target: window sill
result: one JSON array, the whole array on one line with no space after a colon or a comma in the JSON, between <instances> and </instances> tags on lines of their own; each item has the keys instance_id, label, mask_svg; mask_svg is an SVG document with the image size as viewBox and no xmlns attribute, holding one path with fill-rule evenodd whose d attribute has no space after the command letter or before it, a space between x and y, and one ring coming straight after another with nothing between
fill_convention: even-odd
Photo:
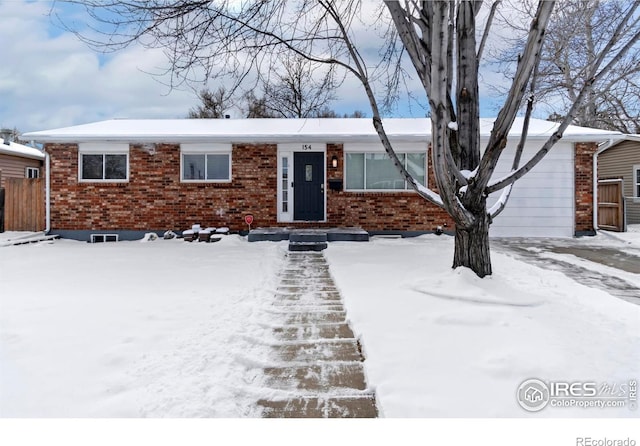
<instances>
[{"instance_id":1,"label":"window sill","mask_svg":"<svg viewBox=\"0 0 640 446\"><path fill-rule=\"evenodd\" d=\"M186 184L231 184L233 180L181 180L181 183Z\"/></svg>"},{"instance_id":2,"label":"window sill","mask_svg":"<svg viewBox=\"0 0 640 446\"><path fill-rule=\"evenodd\" d=\"M121 180L95 180L79 179L79 183L84 184L124 184L129 183L129 179Z\"/></svg>"},{"instance_id":3,"label":"window sill","mask_svg":"<svg viewBox=\"0 0 640 446\"><path fill-rule=\"evenodd\" d=\"M417 192L412 189L395 189L363 190L358 190L346 189L343 191L347 193L362 194L401 194L405 193L414 194Z\"/></svg>"}]
</instances>

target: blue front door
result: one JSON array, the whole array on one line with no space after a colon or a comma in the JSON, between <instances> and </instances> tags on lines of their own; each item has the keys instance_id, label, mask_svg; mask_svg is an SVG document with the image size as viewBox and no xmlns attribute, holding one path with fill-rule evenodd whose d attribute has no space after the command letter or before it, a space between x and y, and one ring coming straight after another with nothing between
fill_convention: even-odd
<instances>
[{"instance_id":1,"label":"blue front door","mask_svg":"<svg viewBox=\"0 0 640 446\"><path fill-rule=\"evenodd\" d=\"M316 152L304 153L296 153L294 155L294 220L299 221L324 221L324 211L324 154Z\"/></svg>"}]
</instances>

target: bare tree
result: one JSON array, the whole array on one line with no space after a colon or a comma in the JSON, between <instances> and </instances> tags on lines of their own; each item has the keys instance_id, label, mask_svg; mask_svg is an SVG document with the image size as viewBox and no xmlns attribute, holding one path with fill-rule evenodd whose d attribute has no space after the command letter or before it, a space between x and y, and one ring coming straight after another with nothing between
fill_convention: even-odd
<instances>
[{"instance_id":1,"label":"bare tree","mask_svg":"<svg viewBox=\"0 0 640 446\"><path fill-rule=\"evenodd\" d=\"M366 118L366 114L362 111L356 110L351 113L345 113L341 114L327 107L325 107L319 111L315 117L320 118Z\"/></svg>"},{"instance_id":2,"label":"bare tree","mask_svg":"<svg viewBox=\"0 0 640 446\"><path fill-rule=\"evenodd\" d=\"M611 0L566 0L560 2L550 20L541 57L538 79L537 102L546 102L553 111L549 116L555 120L562 117L576 100L587 78L586 73L598 58L616 30L617 24L629 6L629 1ZM635 45L589 92L573 121L577 125L620 131L626 133L640 133L640 45ZM513 74L511 62L517 58L522 38L511 40L511 47L494 51L494 57L501 66L506 77L511 78ZM521 24L511 16L502 18L502 25L517 35L522 35L524 30ZM530 16L532 9L532 0L511 2L512 8L518 8L524 17ZM618 45L624 45L624 40Z\"/></svg>"},{"instance_id":3,"label":"bare tree","mask_svg":"<svg viewBox=\"0 0 640 446\"><path fill-rule=\"evenodd\" d=\"M229 95L224 87L220 87L213 92L208 89L202 89L198 94L200 104L190 110L188 114L188 118L224 118L231 106Z\"/></svg>"},{"instance_id":4,"label":"bare tree","mask_svg":"<svg viewBox=\"0 0 640 446\"><path fill-rule=\"evenodd\" d=\"M243 99L245 103L245 109L243 109L244 115L248 118L274 118L278 117L271 110L267 105L267 101L265 97L257 97L253 91L249 91L244 95Z\"/></svg>"},{"instance_id":5,"label":"bare tree","mask_svg":"<svg viewBox=\"0 0 640 446\"><path fill-rule=\"evenodd\" d=\"M504 208L513 183L535 166L561 137L595 84L602 80L640 38L638 10L640 2L630 3L617 18L609 39L600 46L598 56L581 74L582 86L558 129L540 148L536 155L521 166L519 161L535 94L535 80L547 27L555 2L540 1L520 51L511 86L496 120L487 145L482 150L479 131L478 69L482 46L476 40L476 32L483 28L476 23L482 1L385 1L386 8L377 12L378 25L388 23L389 42L382 54L371 55L362 41L358 46L359 25L373 13L363 10L363 5L354 0L340 1L328 0L288 2L275 0L270 2L160 1L105 2L88 0L81 2L94 18L112 27L104 38L84 39L91 44L114 49L135 41L165 48L173 63L173 74L184 79L194 74L206 76L230 76L239 82L255 69L268 70L273 66L274 56L287 52L316 63L328 64L356 78L362 85L371 107L373 124L386 151L402 175L420 196L446 210L456 223L453 267L469 266L480 278L492 273L488 233L492 219ZM431 113L432 157L438 193L418 183L403 166L385 132L373 83L382 76L376 67L382 67L389 76L386 86L397 85L402 72L401 61L404 56L408 57L428 99ZM528 103L522 141L519 145L511 174L497 182L490 181L496 165L507 143L507 137L526 95ZM497 204L487 210L487 195L503 189ZM366 57L375 57L373 64ZM487 23L485 34L491 29Z\"/></svg>"},{"instance_id":6,"label":"bare tree","mask_svg":"<svg viewBox=\"0 0 640 446\"><path fill-rule=\"evenodd\" d=\"M311 61L303 56L296 54L287 54L283 59L280 70L275 70L272 76L265 81L264 90L265 105L272 115L283 118L299 118L318 117L321 113L335 97L335 91L339 84L336 80L335 70L334 66Z\"/></svg>"}]
</instances>

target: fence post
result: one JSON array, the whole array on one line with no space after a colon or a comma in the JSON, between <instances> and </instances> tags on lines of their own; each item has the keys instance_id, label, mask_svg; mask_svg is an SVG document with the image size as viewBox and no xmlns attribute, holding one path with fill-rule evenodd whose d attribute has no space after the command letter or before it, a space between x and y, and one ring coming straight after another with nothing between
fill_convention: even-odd
<instances>
[{"instance_id":1,"label":"fence post","mask_svg":"<svg viewBox=\"0 0 640 446\"><path fill-rule=\"evenodd\" d=\"M4 233L4 218L5 198L5 190L4 188L0 188L0 233Z\"/></svg>"}]
</instances>

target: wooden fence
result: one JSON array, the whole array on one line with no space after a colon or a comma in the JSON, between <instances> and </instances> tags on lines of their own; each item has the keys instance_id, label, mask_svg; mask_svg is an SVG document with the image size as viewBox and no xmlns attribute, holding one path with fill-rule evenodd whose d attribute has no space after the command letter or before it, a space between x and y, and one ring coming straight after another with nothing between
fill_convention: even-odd
<instances>
[{"instance_id":1,"label":"wooden fence","mask_svg":"<svg viewBox=\"0 0 640 446\"><path fill-rule=\"evenodd\" d=\"M598 181L598 224L599 228L608 230L621 232L624 231L624 209L623 188L622 179L618 180L602 180Z\"/></svg>"},{"instance_id":2,"label":"wooden fence","mask_svg":"<svg viewBox=\"0 0 640 446\"><path fill-rule=\"evenodd\" d=\"M41 231L45 229L45 191L43 178L30 179L18 178L5 178L4 203L4 231Z\"/></svg>"}]
</instances>

